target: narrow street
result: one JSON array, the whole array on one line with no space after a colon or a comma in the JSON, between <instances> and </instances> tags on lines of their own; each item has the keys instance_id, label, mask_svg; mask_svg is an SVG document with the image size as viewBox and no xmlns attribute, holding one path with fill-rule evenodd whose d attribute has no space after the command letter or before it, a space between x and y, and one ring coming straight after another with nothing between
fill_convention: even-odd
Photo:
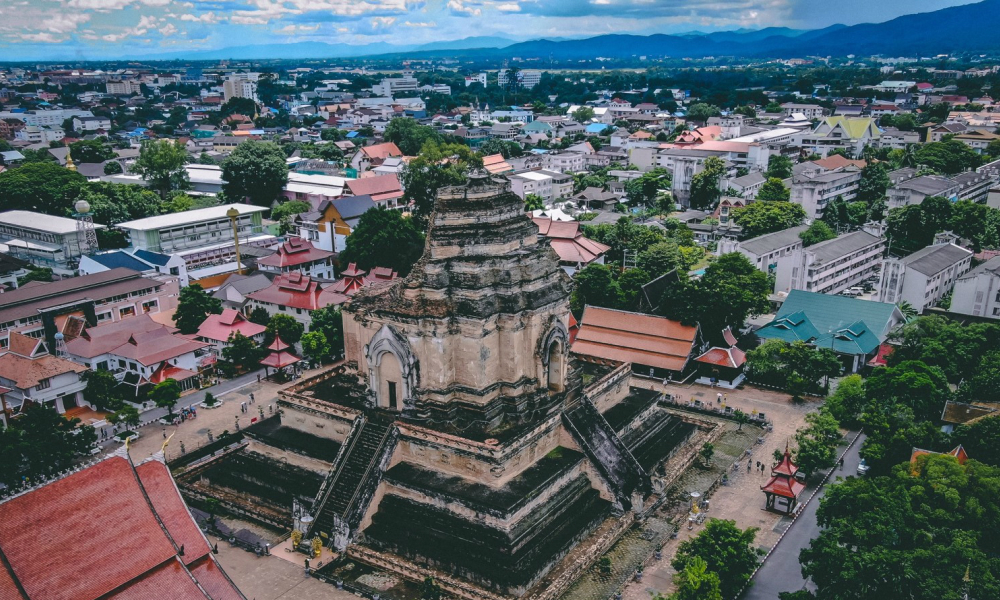
<instances>
[{"instance_id":1,"label":"narrow street","mask_svg":"<svg viewBox=\"0 0 1000 600\"><path fill-rule=\"evenodd\" d=\"M802 513L790 527L785 535L752 580L753 585L743 596L743 600L777 600L779 592L800 590L804 588L815 589L812 584L803 578L799 562L800 551L808 546L811 540L819 534L820 528L818 524L816 510L829 485L844 477L855 476L857 467L860 461L859 450L865 438L863 433L844 456L844 464L843 471L834 466L834 473L827 482L805 507Z\"/></svg>"}]
</instances>

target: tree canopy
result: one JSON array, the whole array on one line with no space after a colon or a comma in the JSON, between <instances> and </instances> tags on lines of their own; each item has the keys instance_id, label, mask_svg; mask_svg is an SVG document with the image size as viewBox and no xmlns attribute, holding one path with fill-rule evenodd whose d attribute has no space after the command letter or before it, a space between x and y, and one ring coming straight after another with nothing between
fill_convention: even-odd
<instances>
[{"instance_id":1,"label":"tree canopy","mask_svg":"<svg viewBox=\"0 0 1000 600\"><path fill-rule=\"evenodd\" d=\"M768 161L768 167L765 175L769 179L775 178L779 180L784 180L793 176L793 162L789 157L779 154L771 156Z\"/></svg>"},{"instance_id":2,"label":"tree canopy","mask_svg":"<svg viewBox=\"0 0 1000 600\"><path fill-rule=\"evenodd\" d=\"M194 283L181 289L178 300L178 306L174 315L176 325L182 334L193 334L197 331L209 314L222 314L221 301L207 293L200 284Z\"/></svg>"},{"instance_id":3,"label":"tree canopy","mask_svg":"<svg viewBox=\"0 0 1000 600\"><path fill-rule=\"evenodd\" d=\"M0 196L5 210L24 210L59 216L65 216L72 207L86 181L82 175L67 169L54 162L35 162L25 164L15 169L9 169L0 173Z\"/></svg>"},{"instance_id":4,"label":"tree canopy","mask_svg":"<svg viewBox=\"0 0 1000 600\"><path fill-rule=\"evenodd\" d=\"M423 253L424 237L416 228L412 218L404 217L401 212L380 207L378 209L366 211L360 218L358 224L347 238L345 250L341 254L340 259L342 264L356 263L361 269L368 270L374 267L389 267L403 276L409 273L413 265Z\"/></svg>"},{"instance_id":5,"label":"tree canopy","mask_svg":"<svg viewBox=\"0 0 1000 600\"><path fill-rule=\"evenodd\" d=\"M784 201L775 201L773 202L754 202L744 207L733 210L733 221L742 228L742 236L746 238L752 238L797 226L806 218L806 212L800 204Z\"/></svg>"},{"instance_id":6,"label":"tree canopy","mask_svg":"<svg viewBox=\"0 0 1000 600\"><path fill-rule=\"evenodd\" d=\"M695 537L681 542L671 564L677 571L681 572L690 567L699 559L705 562L707 571L716 574L719 579L719 590L724 598L734 598L747 582L760 561L763 552L753 545L758 529L754 527L740 529L733 520L725 520L713 518L707 521L703 530Z\"/></svg>"},{"instance_id":7,"label":"tree canopy","mask_svg":"<svg viewBox=\"0 0 1000 600\"><path fill-rule=\"evenodd\" d=\"M260 206L271 206L280 195L288 180L288 172L284 151L276 143L252 140L239 145L221 164L224 183L223 191L228 199L239 201L246 197L252 204Z\"/></svg>"},{"instance_id":8,"label":"tree canopy","mask_svg":"<svg viewBox=\"0 0 1000 600\"><path fill-rule=\"evenodd\" d=\"M188 157L185 147L178 142L168 139L161 140L149 140L142 143L139 155L131 170L142 177L150 187L164 198L173 190L181 190L189 188L189 180L185 167Z\"/></svg>"},{"instance_id":9,"label":"tree canopy","mask_svg":"<svg viewBox=\"0 0 1000 600\"><path fill-rule=\"evenodd\" d=\"M799 237L802 239L804 248L827 240L834 239L837 235L828 224L820 220L816 220L805 230L799 233Z\"/></svg>"},{"instance_id":10,"label":"tree canopy","mask_svg":"<svg viewBox=\"0 0 1000 600\"><path fill-rule=\"evenodd\" d=\"M85 455L97 440L93 427L81 425L80 418L68 419L56 412L51 406L30 402L23 409L19 417L11 419L7 427L0 430L0 450L5 458L0 463L0 482L11 488L18 488L24 483L35 485L40 483L40 477L53 475L70 467L80 457Z\"/></svg>"},{"instance_id":11,"label":"tree canopy","mask_svg":"<svg viewBox=\"0 0 1000 600\"><path fill-rule=\"evenodd\" d=\"M840 371L840 363L837 357L829 348L816 348L800 341L792 343L777 339L769 339L746 353L746 374L751 381L784 389L794 396L799 397L807 393L817 394L823 391L826 378L837 375Z\"/></svg>"},{"instance_id":12,"label":"tree canopy","mask_svg":"<svg viewBox=\"0 0 1000 600\"><path fill-rule=\"evenodd\" d=\"M944 175L952 175L977 168L982 164L982 157L969 146L958 140L949 139L939 142L932 142L920 145L914 153L918 164Z\"/></svg>"},{"instance_id":13,"label":"tree canopy","mask_svg":"<svg viewBox=\"0 0 1000 600\"><path fill-rule=\"evenodd\" d=\"M263 346L269 346L278 336L285 343L291 345L297 344L302 338L304 330L304 325L290 315L279 313L272 315L266 327Z\"/></svg>"},{"instance_id":14,"label":"tree canopy","mask_svg":"<svg viewBox=\"0 0 1000 600\"><path fill-rule=\"evenodd\" d=\"M574 276L575 287L571 297L571 309L578 318L582 315L585 306L590 305L608 308L619 308L623 301L622 291L615 280L609 267L602 264L592 263L579 270Z\"/></svg>"},{"instance_id":15,"label":"tree canopy","mask_svg":"<svg viewBox=\"0 0 1000 600\"><path fill-rule=\"evenodd\" d=\"M790 190L784 184L782 180L770 176L765 182L757 193L756 200L764 202L786 202L790 200Z\"/></svg>"},{"instance_id":16,"label":"tree canopy","mask_svg":"<svg viewBox=\"0 0 1000 600\"><path fill-rule=\"evenodd\" d=\"M71 156L76 163L100 163L112 159L116 157L114 150L99 139L93 140L82 140L71 143L69 147Z\"/></svg>"},{"instance_id":17,"label":"tree canopy","mask_svg":"<svg viewBox=\"0 0 1000 600\"><path fill-rule=\"evenodd\" d=\"M691 207L697 209L708 209L715 206L721 196L722 192L719 188L721 178L725 172L725 163L718 157L710 156L704 160L703 170L693 176L691 184L690 199Z\"/></svg>"},{"instance_id":18,"label":"tree canopy","mask_svg":"<svg viewBox=\"0 0 1000 600\"><path fill-rule=\"evenodd\" d=\"M423 145L418 156L409 162L402 172L401 181L404 191L404 201L413 204L415 217L423 228L433 210L437 191L441 187L465 184L468 169L482 166L482 159L467 146L460 144L440 144L432 140Z\"/></svg>"}]
</instances>

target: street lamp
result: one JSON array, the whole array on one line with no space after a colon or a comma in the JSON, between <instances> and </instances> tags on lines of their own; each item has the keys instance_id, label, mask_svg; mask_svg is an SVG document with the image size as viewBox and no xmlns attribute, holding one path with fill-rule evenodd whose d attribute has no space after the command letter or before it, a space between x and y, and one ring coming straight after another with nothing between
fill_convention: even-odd
<instances>
[{"instance_id":1,"label":"street lamp","mask_svg":"<svg viewBox=\"0 0 1000 600\"><path fill-rule=\"evenodd\" d=\"M242 266L241 262L239 244L237 224L237 219L241 213L234 207L232 207L227 211L226 215L231 221L234 236L236 260L237 264L237 274L242 274Z\"/></svg>"}]
</instances>

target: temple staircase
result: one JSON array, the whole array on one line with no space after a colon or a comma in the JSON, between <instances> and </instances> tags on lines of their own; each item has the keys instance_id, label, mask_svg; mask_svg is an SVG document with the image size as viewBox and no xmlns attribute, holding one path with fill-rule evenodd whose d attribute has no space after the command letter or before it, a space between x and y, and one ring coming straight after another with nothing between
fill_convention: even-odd
<instances>
[{"instance_id":1,"label":"temple staircase","mask_svg":"<svg viewBox=\"0 0 1000 600\"><path fill-rule=\"evenodd\" d=\"M388 465L399 436L398 430L390 419L378 415L370 416L361 415L357 418L314 502L314 523L309 535L329 534L328 545L340 551L344 550L354 537Z\"/></svg>"},{"instance_id":2,"label":"temple staircase","mask_svg":"<svg viewBox=\"0 0 1000 600\"><path fill-rule=\"evenodd\" d=\"M650 477L638 462L618 435L589 398L583 398L577 405L563 412L562 416L564 423L607 482L626 511L631 508L637 496L643 496L649 492L650 484Z\"/></svg>"}]
</instances>

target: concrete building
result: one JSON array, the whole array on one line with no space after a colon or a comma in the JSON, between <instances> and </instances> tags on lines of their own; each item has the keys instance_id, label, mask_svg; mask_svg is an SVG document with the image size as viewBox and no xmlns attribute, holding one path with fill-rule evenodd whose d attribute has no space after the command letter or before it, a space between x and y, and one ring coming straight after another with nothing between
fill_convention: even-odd
<instances>
[{"instance_id":1,"label":"concrete building","mask_svg":"<svg viewBox=\"0 0 1000 600\"><path fill-rule=\"evenodd\" d=\"M28 125L14 132L14 139L29 142L33 144L44 143L61 140L65 137L65 132L60 126L40 126Z\"/></svg>"},{"instance_id":2,"label":"concrete building","mask_svg":"<svg viewBox=\"0 0 1000 600\"><path fill-rule=\"evenodd\" d=\"M989 260L964 274L955 283L950 310L956 313L996 319L1000 319L1000 255Z\"/></svg>"},{"instance_id":3,"label":"concrete building","mask_svg":"<svg viewBox=\"0 0 1000 600\"><path fill-rule=\"evenodd\" d=\"M934 175L926 175L902 181L887 190L887 207L890 209L922 203L927 197L938 196L956 200L960 187L958 183L945 177Z\"/></svg>"},{"instance_id":4,"label":"concrete building","mask_svg":"<svg viewBox=\"0 0 1000 600\"><path fill-rule=\"evenodd\" d=\"M825 114L826 109L821 106L813 104L785 103L781 105L782 113L786 118L797 114L801 114L807 119L817 119L822 118Z\"/></svg>"},{"instance_id":5,"label":"concrete building","mask_svg":"<svg viewBox=\"0 0 1000 600\"><path fill-rule=\"evenodd\" d=\"M834 116L823 119L818 123L814 129L801 132L793 136L793 144L801 147L804 151L816 153L826 157L833 149L843 149L853 156L859 156L866 145L876 145L881 134L873 118Z\"/></svg>"},{"instance_id":6,"label":"concrete building","mask_svg":"<svg viewBox=\"0 0 1000 600\"><path fill-rule=\"evenodd\" d=\"M879 301L895 304L907 302L919 313L934 305L953 288L957 279L970 270L973 252L950 243L929 246L902 258L887 258L884 262L879 284Z\"/></svg>"},{"instance_id":7,"label":"concrete building","mask_svg":"<svg viewBox=\"0 0 1000 600\"><path fill-rule=\"evenodd\" d=\"M72 219L27 211L14 210L0 213L0 246L6 245L5 252L40 267L52 268L55 275L66 277L75 275L80 259L88 249L85 236L78 229L78 222ZM95 229L105 229L104 225L94 224Z\"/></svg>"},{"instance_id":8,"label":"concrete building","mask_svg":"<svg viewBox=\"0 0 1000 600\"><path fill-rule=\"evenodd\" d=\"M518 81L518 85L526 89L531 89L540 82L541 76L541 71L537 70L518 70L516 74ZM509 85L508 69L500 69L498 72L498 86L504 87Z\"/></svg>"},{"instance_id":9,"label":"concrete building","mask_svg":"<svg viewBox=\"0 0 1000 600\"><path fill-rule=\"evenodd\" d=\"M100 116L77 116L72 119L74 131L79 133L103 130L109 130L111 127L111 121L108 117Z\"/></svg>"},{"instance_id":10,"label":"concrete building","mask_svg":"<svg viewBox=\"0 0 1000 600\"><path fill-rule=\"evenodd\" d=\"M9 119L17 119L29 126L61 126L65 120L80 116L90 117L94 116L92 112L88 110L72 109L54 109L50 110L39 110L19 112L9 111L4 111L0 112L0 120Z\"/></svg>"},{"instance_id":11,"label":"concrete building","mask_svg":"<svg viewBox=\"0 0 1000 600\"><path fill-rule=\"evenodd\" d=\"M535 170L509 175L512 191L522 199L526 198L530 193L539 196L549 203L561 198L567 198L572 195L574 181L571 175L545 170Z\"/></svg>"},{"instance_id":12,"label":"concrete building","mask_svg":"<svg viewBox=\"0 0 1000 600\"><path fill-rule=\"evenodd\" d=\"M882 149L886 148L903 150L907 147L913 144L917 144L922 141L919 133L915 131L903 131L893 128L886 128L882 133L879 139L877 146Z\"/></svg>"},{"instance_id":13,"label":"concrete building","mask_svg":"<svg viewBox=\"0 0 1000 600\"><path fill-rule=\"evenodd\" d=\"M809 220L821 218L827 204L840 196L845 200L851 201L856 197L859 183L861 179L861 170L856 167L850 166L841 169L806 172L794 176L792 180L791 193L791 201L802 206Z\"/></svg>"},{"instance_id":14,"label":"concrete building","mask_svg":"<svg viewBox=\"0 0 1000 600\"><path fill-rule=\"evenodd\" d=\"M129 96L135 94L140 93L141 89L141 83L136 80L124 80L120 81L108 81L106 84L106 90L109 95L124 95Z\"/></svg>"},{"instance_id":15,"label":"concrete building","mask_svg":"<svg viewBox=\"0 0 1000 600\"><path fill-rule=\"evenodd\" d=\"M468 87L474 83L480 83L483 87L487 87L488 75L486 72L481 72L475 75L465 77L465 86Z\"/></svg>"},{"instance_id":16,"label":"concrete building","mask_svg":"<svg viewBox=\"0 0 1000 600\"><path fill-rule=\"evenodd\" d=\"M402 92L414 92L418 90L418 80L409 73L404 73L402 77L384 78L380 83L373 86L372 91L375 95L385 97L392 97L396 94Z\"/></svg>"},{"instance_id":17,"label":"concrete building","mask_svg":"<svg viewBox=\"0 0 1000 600\"><path fill-rule=\"evenodd\" d=\"M258 102L257 93L257 83L261 73L234 73L227 75L223 83L223 97L225 102L235 97L251 99ZM253 117L253 115L244 115L248 117Z\"/></svg>"},{"instance_id":18,"label":"concrete building","mask_svg":"<svg viewBox=\"0 0 1000 600\"><path fill-rule=\"evenodd\" d=\"M26 404L33 403L51 407L61 414L72 408L85 404L82 392L87 386L80 376L87 368L67 359L53 355L42 340L11 332L8 344L0 352L0 388L4 404L0 417L6 426L7 419L18 414Z\"/></svg>"},{"instance_id":19,"label":"concrete building","mask_svg":"<svg viewBox=\"0 0 1000 600\"><path fill-rule=\"evenodd\" d=\"M770 274L775 274L780 259L803 249L803 242L799 235L809 227L803 225L741 241L737 241L732 238L724 238L719 240L716 254L720 256L727 253L738 252L746 257L758 270Z\"/></svg>"},{"instance_id":20,"label":"concrete building","mask_svg":"<svg viewBox=\"0 0 1000 600\"><path fill-rule=\"evenodd\" d=\"M159 253L180 255L186 262L188 269L231 260L235 257L235 248L232 223L226 214L232 207L238 211L237 226L241 248L249 246L268 248L278 245L277 237L265 232L262 222L262 215L268 208L242 204L225 205L162 215L122 223L117 226L127 233L132 247Z\"/></svg>"},{"instance_id":21,"label":"concrete building","mask_svg":"<svg viewBox=\"0 0 1000 600\"><path fill-rule=\"evenodd\" d=\"M797 249L778 259L776 274L775 291L802 290L824 294L838 294L865 281L879 273L883 259L885 244L883 239L862 231L857 231L805 248Z\"/></svg>"}]
</instances>

